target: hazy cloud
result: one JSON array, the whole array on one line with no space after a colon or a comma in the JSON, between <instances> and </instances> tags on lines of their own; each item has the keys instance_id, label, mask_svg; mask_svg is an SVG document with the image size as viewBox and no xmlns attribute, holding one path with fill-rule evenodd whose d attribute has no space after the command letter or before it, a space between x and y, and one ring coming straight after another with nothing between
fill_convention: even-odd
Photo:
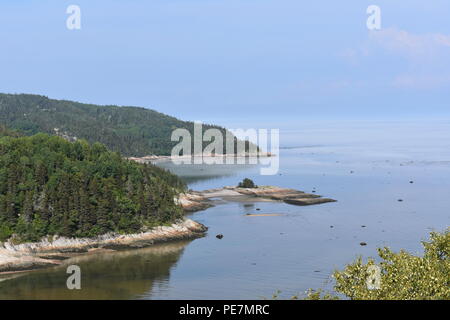
<instances>
[{"instance_id":1,"label":"hazy cloud","mask_svg":"<svg viewBox=\"0 0 450 320\"><path fill-rule=\"evenodd\" d=\"M382 63L386 67L376 70L379 74L378 80L385 78L385 84L390 87L397 88L427 90L435 88L444 88L450 86L450 61L448 57L450 56L450 35L439 33L435 33L417 34L395 28L386 28L378 31L370 31L367 37L359 47L346 49L340 52L339 56L350 64L368 68L372 65Z\"/></svg>"},{"instance_id":2,"label":"hazy cloud","mask_svg":"<svg viewBox=\"0 0 450 320\"><path fill-rule=\"evenodd\" d=\"M450 35L440 34L441 33L427 34L415 34L395 28L389 28L378 31L369 32L369 38L363 49L363 54L370 54L375 48L382 48L392 53L401 55L405 57L416 59L427 58L444 53L450 53Z\"/></svg>"},{"instance_id":3,"label":"hazy cloud","mask_svg":"<svg viewBox=\"0 0 450 320\"><path fill-rule=\"evenodd\" d=\"M407 74L398 75L392 82L391 85L396 88L415 89L429 89L446 87L450 87L450 76L432 75L419 75Z\"/></svg>"}]
</instances>

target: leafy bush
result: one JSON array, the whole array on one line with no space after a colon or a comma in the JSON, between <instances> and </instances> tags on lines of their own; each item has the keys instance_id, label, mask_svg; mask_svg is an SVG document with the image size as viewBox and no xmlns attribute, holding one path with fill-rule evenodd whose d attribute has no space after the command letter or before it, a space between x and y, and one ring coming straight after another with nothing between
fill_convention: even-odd
<instances>
[{"instance_id":1,"label":"leafy bush","mask_svg":"<svg viewBox=\"0 0 450 320\"><path fill-rule=\"evenodd\" d=\"M449 300L450 295L450 227L444 233L431 232L429 242L422 242L424 247L424 253L423 257L415 256L403 250L397 253L392 252L388 247L378 249L379 257L383 260L378 265L380 272L378 282L375 278L373 273L375 262L372 258L365 265L359 257L354 263L347 265L343 271L336 271L333 276L336 280L335 291L343 294L350 299L361 300L415 300L436 299ZM330 299L330 295L321 297L321 291L310 291L307 299ZM370 285L374 285L374 281L379 283L375 288L369 289Z\"/></svg>"},{"instance_id":2,"label":"leafy bush","mask_svg":"<svg viewBox=\"0 0 450 320\"><path fill-rule=\"evenodd\" d=\"M250 179L249 178L245 178L242 182L239 183L238 187L243 188L257 188L257 187L254 182Z\"/></svg>"}]
</instances>

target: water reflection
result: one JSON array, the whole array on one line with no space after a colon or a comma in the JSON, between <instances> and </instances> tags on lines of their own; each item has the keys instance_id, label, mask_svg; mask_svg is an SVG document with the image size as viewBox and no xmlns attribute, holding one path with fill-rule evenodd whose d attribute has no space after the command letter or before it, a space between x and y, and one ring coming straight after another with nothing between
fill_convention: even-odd
<instances>
[{"instance_id":1,"label":"water reflection","mask_svg":"<svg viewBox=\"0 0 450 320\"><path fill-rule=\"evenodd\" d=\"M74 257L64 261L63 265L54 268L26 273L21 273L5 276L0 283L0 299L130 299L137 298L143 295L150 296L153 286L163 286L167 285L171 270L177 263L189 241L181 241L179 242L157 245L143 249L114 252L106 252L89 255ZM72 264L80 266L81 270L81 290L69 290L66 286L66 281L69 275L65 273L67 266Z\"/></svg>"}]
</instances>

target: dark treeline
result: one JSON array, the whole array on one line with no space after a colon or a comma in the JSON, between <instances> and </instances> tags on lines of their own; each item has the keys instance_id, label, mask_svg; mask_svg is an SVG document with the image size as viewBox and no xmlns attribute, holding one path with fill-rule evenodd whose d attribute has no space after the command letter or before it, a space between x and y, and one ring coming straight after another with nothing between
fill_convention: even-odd
<instances>
[{"instance_id":1,"label":"dark treeline","mask_svg":"<svg viewBox=\"0 0 450 320\"><path fill-rule=\"evenodd\" d=\"M171 136L174 129L183 128L193 132L194 123L182 121L150 109L135 107L102 106L90 104L84 104L76 102L50 99L44 96L25 94L0 94L0 122L12 129L16 129L28 136L41 132L62 136L70 140L75 138L84 139L91 143L99 142L107 146L110 150L118 152L125 156L142 156L154 154L159 155L170 155L172 148L179 142L171 142ZM204 130L212 128L219 129L225 137L226 129L217 126L204 125Z\"/></svg>"},{"instance_id":2,"label":"dark treeline","mask_svg":"<svg viewBox=\"0 0 450 320\"><path fill-rule=\"evenodd\" d=\"M41 133L30 137L20 137L16 132L0 127L0 242L16 235L19 241L35 241L46 235L56 235L80 237L89 237L111 232L130 233L142 230L148 227L169 223L182 216L181 208L174 203L174 197L186 187L176 176L156 166L139 164L126 160L118 153L109 151L104 145L97 143L91 145L83 140L69 142L62 138Z\"/></svg>"}]
</instances>

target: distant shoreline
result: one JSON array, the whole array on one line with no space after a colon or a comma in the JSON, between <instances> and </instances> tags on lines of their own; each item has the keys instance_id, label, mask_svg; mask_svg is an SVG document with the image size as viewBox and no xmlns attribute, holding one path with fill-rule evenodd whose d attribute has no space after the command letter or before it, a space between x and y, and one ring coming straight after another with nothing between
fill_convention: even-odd
<instances>
[{"instance_id":1,"label":"distant shoreline","mask_svg":"<svg viewBox=\"0 0 450 320\"><path fill-rule=\"evenodd\" d=\"M209 154L193 155L173 156L155 155L151 155L140 157L127 157L128 160L137 161L135 162L141 163L150 162L155 161L155 162L159 161L180 160L199 158L254 158L265 157L263 158L271 157L275 157L276 155L269 152L257 152L259 153L254 153L248 154L250 153L240 154Z\"/></svg>"}]
</instances>

